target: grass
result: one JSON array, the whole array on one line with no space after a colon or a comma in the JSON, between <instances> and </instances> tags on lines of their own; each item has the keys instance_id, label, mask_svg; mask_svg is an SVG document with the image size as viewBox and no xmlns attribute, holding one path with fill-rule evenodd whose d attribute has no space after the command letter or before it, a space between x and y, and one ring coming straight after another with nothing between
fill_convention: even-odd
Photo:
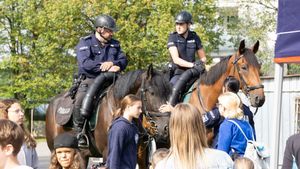
<instances>
[{"instance_id":1,"label":"grass","mask_svg":"<svg viewBox=\"0 0 300 169\"><path fill-rule=\"evenodd\" d=\"M38 142L46 142L46 138L45 137L41 137L40 138L36 138L34 139Z\"/></svg>"}]
</instances>

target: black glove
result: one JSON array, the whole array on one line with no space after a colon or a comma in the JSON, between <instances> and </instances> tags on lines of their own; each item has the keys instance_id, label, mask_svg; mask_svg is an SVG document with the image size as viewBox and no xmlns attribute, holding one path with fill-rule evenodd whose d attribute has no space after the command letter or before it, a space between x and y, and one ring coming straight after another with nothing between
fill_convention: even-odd
<instances>
[{"instance_id":1,"label":"black glove","mask_svg":"<svg viewBox=\"0 0 300 169\"><path fill-rule=\"evenodd\" d=\"M200 74L201 73L205 71L205 66L204 62L200 61L202 60L198 60L194 62L194 64L193 69L197 70Z\"/></svg>"}]
</instances>

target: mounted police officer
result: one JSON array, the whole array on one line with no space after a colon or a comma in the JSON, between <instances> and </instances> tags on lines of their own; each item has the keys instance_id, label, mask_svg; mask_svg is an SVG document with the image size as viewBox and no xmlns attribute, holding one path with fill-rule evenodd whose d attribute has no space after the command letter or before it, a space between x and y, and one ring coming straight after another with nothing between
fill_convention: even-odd
<instances>
[{"instance_id":1,"label":"mounted police officer","mask_svg":"<svg viewBox=\"0 0 300 169\"><path fill-rule=\"evenodd\" d=\"M171 68L171 77L170 81L173 86L172 93L170 97L168 102L173 106L178 103L179 100L184 92L184 91L190 86L186 84L192 84L201 74L205 69L206 56L204 51L202 45L201 41L198 35L194 32L190 30L192 23L192 16L189 12L185 11L181 11L175 18L176 28L176 32L171 33L169 36L167 46L172 59ZM199 61L195 59L195 53L199 57Z\"/></svg>"},{"instance_id":2,"label":"mounted police officer","mask_svg":"<svg viewBox=\"0 0 300 169\"><path fill-rule=\"evenodd\" d=\"M116 30L116 25L115 21L111 16L107 15L101 15L96 18L94 23L95 31L91 34L85 37L81 38L79 42L76 47L77 60L78 64L78 75L82 80L76 94L75 107L73 114L74 128L77 133L81 133L85 119L80 112L83 100L90 85L94 82L95 78L103 72L117 72L121 71L125 69L127 65L127 59L125 55L121 49L119 41L112 38L114 33ZM84 147L88 144L86 138L79 134L78 137L78 141L79 147Z\"/></svg>"},{"instance_id":3,"label":"mounted police officer","mask_svg":"<svg viewBox=\"0 0 300 169\"><path fill-rule=\"evenodd\" d=\"M202 46L201 40L200 39L196 32L190 31L190 28L192 24L192 16L189 12L185 11L181 11L175 18L176 28L176 32L171 33L169 36L167 46L172 59L172 65L174 70L174 74L171 80L171 84L175 85L181 74L186 70L192 68L203 69L206 61L206 56ZM199 56L200 61L195 61L195 53Z\"/></svg>"}]
</instances>

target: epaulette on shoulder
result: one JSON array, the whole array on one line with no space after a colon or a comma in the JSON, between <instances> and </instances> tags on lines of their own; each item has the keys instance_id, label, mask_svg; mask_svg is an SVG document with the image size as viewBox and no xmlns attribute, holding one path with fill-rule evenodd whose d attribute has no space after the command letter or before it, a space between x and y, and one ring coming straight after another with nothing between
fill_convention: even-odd
<instances>
[{"instance_id":1,"label":"epaulette on shoulder","mask_svg":"<svg viewBox=\"0 0 300 169\"><path fill-rule=\"evenodd\" d=\"M115 39L111 39L111 43L114 44L120 44L120 42L119 41Z\"/></svg>"},{"instance_id":2,"label":"epaulette on shoulder","mask_svg":"<svg viewBox=\"0 0 300 169\"><path fill-rule=\"evenodd\" d=\"M193 35L196 35L196 32L195 31L191 31L189 32Z\"/></svg>"},{"instance_id":3,"label":"epaulette on shoulder","mask_svg":"<svg viewBox=\"0 0 300 169\"><path fill-rule=\"evenodd\" d=\"M118 40L112 39L110 41L110 46L113 47L119 47L120 46L120 42Z\"/></svg>"},{"instance_id":4,"label":"epaulette on shoulder","mask_svg":"<svg viewBox=\"0 0 300 169\"><path fill-rule=\"evenodd\" d=\"M92 36L90 35L83 37L80 39L86 40L92 38Z\"/></svg>"}]
</instances>

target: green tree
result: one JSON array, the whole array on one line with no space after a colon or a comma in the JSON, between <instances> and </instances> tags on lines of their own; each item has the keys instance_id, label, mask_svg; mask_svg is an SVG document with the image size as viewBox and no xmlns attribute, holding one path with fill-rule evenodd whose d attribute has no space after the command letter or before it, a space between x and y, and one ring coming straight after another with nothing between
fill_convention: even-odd
<instances>
[{"instance_id":1,"label":"green tree","mask_svg":"<svg viewBox=\"0 0 300 169\"><path fill-rule=\"evenodd\" d=\"M1 92L0 97L13 97L21 100L26 107L33 107L41 103L45 102L51 97L69 88L72 80L72 74L76 72L77 67L74 49L80 38L87 35L93 31L93 21L97 15L104 13L111 15L116 19L119 30L115 36L121 43L123 49L127 55L129 60L129 67L125 70L131 70L140 68L144 68L151 63L160 67L169 60L166 44L167 38L169 33L174 30L174 17L180 10L189 10L193 15L195 26L195 30L200 36L204 44L207 53L213 50L221 42L218 40L221 31L214 29L218 21L215 4L214 0L198 1L174 0L91 0L85 2L81 0L56 0L52 1L34 0L4 0L0 2L0 39L1 55L3 59L0 64L1 85L0 88Z\"/></svg>"},{"instance_id":2,"label":"green tree","mask_svg":"<svg viewBox=\"0 0 300 169\"><path fill-rule=\"evenodd\" d=\"M257 54L262 65L262 74L269 75L273 74L273 63L274 51L273 46L268 46L268 44L271 41L269 37L271 32L275 32L277 9L274 5L273 0L252 0L248 1L240 0L237 2L239 6L238 11L238 16L234 22L229 23L228 29L228 33L232 36L231 41L237 46L241 39L246 39L249 45L253 45L258 39L260 42L260 49Z\"/></svg>"},{"instance_id":3,"label":"green tree","mask_svg":"<svg viewBox=\"0 0 300 169\"><path fill-rule=\"evenodd\" d=\"M58 1L61 3L48 3L43 1L29 0L21 0L15 1L5 0L0 5L1 13L0 15L1 23L0 27L2 36L1 46L9 45L8 55L5 55L0 67L1 74L6 74L6 78L1 87L1 95L7 97L13 97L21 100L26 107L32 107L45 101L50 97L68 87L72 77L70 76L74 70L76 62L74 57L69 52L74 48L75 40L74 36L80 37L80 32L81 28L74 24L74 19L66 16L81 16L80 5L69 6L68 1Z\"/></svg>"},{"instance_id":4,"label":"green tree","mask_svg":"<svg viewBox=\"0 0 300 169\"><path fill-rule=\"evenodd\" d=\"M274 48L275 38L274 36L276 31L277 17L278 8L277 7L277 1L271 0L251 0L247 1L243 0L239 0L239 16L235 22L231 22L228 28L228 32L232 37L232 42L238 43L242 39L246 39L253 44L256 40L260 40L260 49L257 55L262 65L262 75L274 75L274 64L273 60L274 56ZM288 74L293 74L298 72L300 65L288 65Z\"/></svg>"},{"instance_id":5,"label":"green tree","mask_svg":"<svg viewBox=\"0 0 300 169\"><path fill-rule=\"evenodd\" d=\"M130 1L110 0L102 1L99 0L94 3L99 6L89 5L93 8L87 11L91 11L95 9L103 9L97 14L104 13L108 13L117 19L117 24L120 28L119 32L116 34L116 38L120 40L121 44L129 59L129 64L127 70L130 70L140 68L144 68L151 63L159 67L160 67L170 59L166 48L166 44L168 36L175 29L174 16L182 10L187 10L192 12L195 23L195 30L200 36L208 53L220 43L219 38L219 31L214 29L218 21L217 16L215 2L214 0L198 1L172 0L148 0ZM92 12L88 12L88 16Z\"/></svg>"}]
</instances>

